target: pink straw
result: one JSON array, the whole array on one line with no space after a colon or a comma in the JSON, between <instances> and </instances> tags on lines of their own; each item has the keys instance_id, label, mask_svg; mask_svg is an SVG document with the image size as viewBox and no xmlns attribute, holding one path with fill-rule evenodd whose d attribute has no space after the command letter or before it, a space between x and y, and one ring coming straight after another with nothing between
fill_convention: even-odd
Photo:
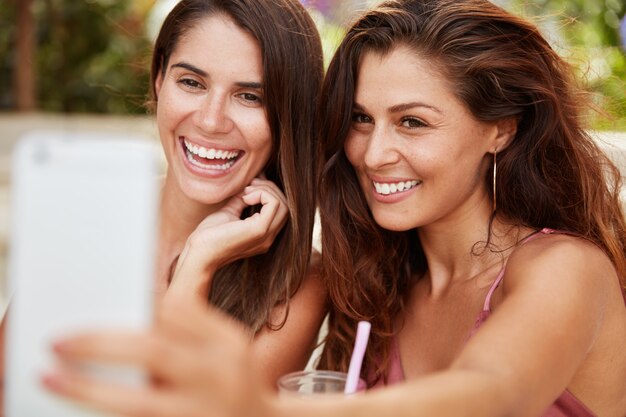
<instances>
[{"instance_id":1,"label":"pink straw","mask_svg":"<svg viewBox=\"0 0 626 417\"><path fill-rule=\"evenodd\" d=\"M353 394L357 389L361 371L362 363L365 352L368 342L371 326L370 322L364 321L360 321L358 325L354 347L350 362L346 384L345 385L344 394Z\"/></svg>"}]
</instances>

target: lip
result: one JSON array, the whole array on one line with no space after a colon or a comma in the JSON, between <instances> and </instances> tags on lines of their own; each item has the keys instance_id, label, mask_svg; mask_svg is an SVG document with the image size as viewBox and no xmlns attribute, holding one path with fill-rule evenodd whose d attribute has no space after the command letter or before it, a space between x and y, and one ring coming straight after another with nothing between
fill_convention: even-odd
<instances>
[{"instance_id":1,"label":"lip","mask_svg":"<svg viewBox=\"0 0 626 417\"><path fill-rule=\"evenodd\" d=\"M369 176L368 178L370 185L370 191L374 199L379 202L389 204L401 201L407 198L419 188L422 182L412 178L388 177ZM382 194L377 191L374 182L381 184L395 184L401 182L410 182L412 181L418 181L417 184L408 189L389 194Z\"/></svg>"},{"instance_id":2,"label":"lip","mask_svg":"<svg viewBox=\"0 0 626 417\"><path fill-rule=\"evenodd\" d=\"M184 166L191 172L196 175L206 178L212 178L212 179L224 177L231 173L239 164L246 151L234 149L228 149L216 146L207 145L203 145L184 136L179 136L178 139L179 156L182 161ZM183 142L186 140L191 143L208 148L214 148L226 151L236 151L240 154L235 159L233 165L225 169L209 169L195 165L188 160L187 155L188 150Z\"/></svg>"}]
</instances>

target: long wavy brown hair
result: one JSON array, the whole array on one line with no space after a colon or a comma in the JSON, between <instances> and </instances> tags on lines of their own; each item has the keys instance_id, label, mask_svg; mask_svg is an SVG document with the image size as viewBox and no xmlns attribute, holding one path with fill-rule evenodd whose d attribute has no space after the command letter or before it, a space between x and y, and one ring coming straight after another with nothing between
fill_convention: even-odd
<instances>
[{"instance_id":1,"label":"long wavy brown hair","mask_svg":"<svg viewBox=\"0 0 626 417\"><path fill-rule=\"evenodd\" d=\"M297 0L181 0L165 19L154 46L151 71L151 100L158 106L155 84L158 74L165 75L170 57L182 36L201 20L213 15L225 15L259 42L262 57L264 101L272 137L272 154L264 170L265 175L285 193L289 210L288 222L276 238L267 253L234 262L218 270L213 278L209 298L210 302L241 321L255 333L265 325L276 328L281 326L287 315L278 323L272 323L271 311L278 303L287 303L291 295L297 290L306 274L309 264L316 199L316 148L314 139L317 135L316 112L323 76L323 58L320 38L314 23L307 11Z\"/></svg>"},{"instance_id":2,"label":"long wavy brown hair","mask_svg":"<svg viewBox=\"0 0 626 417\"><path fill-rule=\"evenodd\" d=\"M351 125L351 115L360 59L368 51L384 54L401 45L432 62L450 82L456 96L478 120L490 122L513 117L519 121L516 135L508 147L498 154L497 213L511 222L533 228L548 227L577 234L594 242L605 251L615 266L624 289L626 276L626 228L619 198L621 179L618 171L583 128L582 117L586 97L575 81L570 67L553 50L534 25L484 0L405 0L386 2L362 15L349 30L330 64L323 87L320 125L322 161L320 185L320 210L322 226L323 272L333 304L329 319L329 331L318 367L347 371L358 320L370 320L372 330L363 369L375 370L376 379L386 376L391 337L394 333L394 321L403 310L408 289L426 272L427 265L416 231L392 232L380 228L372 218L353 169L344 152L344 143ZM491 170L485 180L485 187L492 191Z\"/></svg>"}]
</instances>

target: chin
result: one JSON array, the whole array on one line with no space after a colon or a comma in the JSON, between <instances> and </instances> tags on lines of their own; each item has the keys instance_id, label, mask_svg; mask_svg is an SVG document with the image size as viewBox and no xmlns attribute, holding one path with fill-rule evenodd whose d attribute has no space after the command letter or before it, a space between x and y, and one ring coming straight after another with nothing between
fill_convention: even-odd
<instances>
[{"instance_id":1,"label":"chin","mask_svg":"<svg viewBox=\"0 0 626 417\"><path fill-rule=\"evenodd\" d=\"M224 188L216 187L207 187L206 185L199 187L189 186L188 184L182 186L181 189L187 198L196 202L207 205L216 205L232 197L235 193L229 194Z\"/></svg>"},{"instance_id":2,"label":"chin","mask_svg":"<svg viewBox=\"0 0 626 417\"><path fill-rule=\"evenodd\" d=\"M388 231L401 232L407 231L416 228L415 224L412 222L407 222L406 219L400 219L396 217L384 216L378 216L374 215L374 219L378 226Z\"/></svg>"}]
</instances>

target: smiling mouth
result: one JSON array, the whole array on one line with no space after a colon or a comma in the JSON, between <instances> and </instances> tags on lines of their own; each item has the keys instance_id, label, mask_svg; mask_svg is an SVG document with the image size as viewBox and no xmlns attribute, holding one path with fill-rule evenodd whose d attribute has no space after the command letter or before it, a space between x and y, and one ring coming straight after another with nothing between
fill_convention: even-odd
<instances>
[{"instance_id":1,"label":"smiling mouth","mask_svg":"<svg viewBox=\"0 0 626 417\"><path fill-rule=\"evenodd\" d=\"M384 183L373 181L372 182L377 193L383 195L387 195L394 194L407 191L422 183L421 181L415 180L409 180L407 181L403 181L391 183Z\"/></svg>"},{"instance_id":2,"label":"smiling mouth","mask_svg":"<svg viewBox=\"0 0 626 417\"><path fill-rule=\"evenodd\" d=\"M218 170L225 171L233 166L244 152L237 150L225 150L213 148L207 148L191 143L183 137L180 137L184 152L187 159L191 164L197 167L208 170Z\"/></svg>"}]
</instances>

